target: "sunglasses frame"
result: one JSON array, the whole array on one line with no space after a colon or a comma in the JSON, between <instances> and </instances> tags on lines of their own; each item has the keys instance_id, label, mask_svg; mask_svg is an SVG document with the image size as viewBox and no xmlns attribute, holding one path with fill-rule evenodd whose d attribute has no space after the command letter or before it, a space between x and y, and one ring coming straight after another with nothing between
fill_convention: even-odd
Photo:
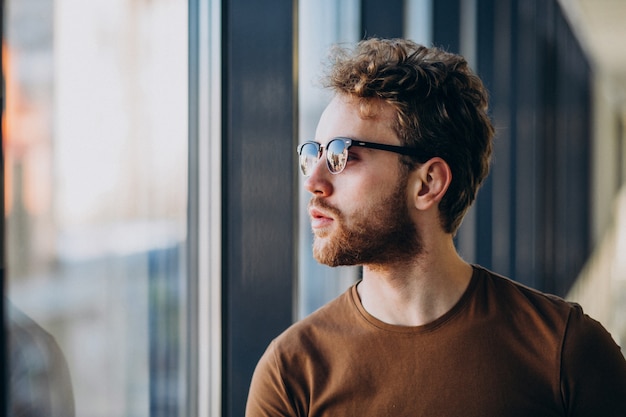
<instances>
[{"instance_id":1,"label":"sunglasses frame","mask_svg":"<svg viewBox=\"0 0 626 417\"><path fill-rule=\"evenodd\" d=\"M392 152L403 155L418 158L419 162L424 162L429 159L416 148L401 146L377 143L342 137L335 137L329 141L325 146L315 141L307 141L301 144L297 148L297 152L299 157L301 173L305 176L309 176L311 175L304 172L304 167L301 160L303 148L307 145L314 145L317 150L317 157L316 164L320 160L325 149L327 150L329 145L335 141L341 141L344 145L344 152L349 152L350 147L355 146ZM331 169L331 161L326 151L326 164L329 171L330 172L335 175L341 173L345 168L346 164L344 163L340 170L336 171L336 172Z\"/></svg>"}]
</instances>

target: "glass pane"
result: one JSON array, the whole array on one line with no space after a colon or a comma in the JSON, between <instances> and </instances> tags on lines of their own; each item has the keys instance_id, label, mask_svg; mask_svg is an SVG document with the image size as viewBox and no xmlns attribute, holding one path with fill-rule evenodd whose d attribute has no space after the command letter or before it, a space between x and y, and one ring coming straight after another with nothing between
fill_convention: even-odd
<instances>
[{"instance_id":1,"label":"glass pane","mask_svg":"<svg viewBox=\"0 0 626 417\"><path fill-rule=\"evenodd\" d=\"M4 59L7 99L4 127L9 317L11 415L46 416L114 416L185 415L186 225L187 177L187 2L170 0L6 0Z\"/></svg>"},{"instance_id":2,"label":"glass pane","mask_svg":"<svg viewBox=\"0 0 626 417\"><path fill-rule=\"evenodd\" d=\"M330 99L328 92L322 89L318 82L323 70L324 60L328 55L331 46L335 43L358 41L360 26L360 1L354 0L337 2L333 0L310 1L300 0L299 5L299 106L299 143L314 139L316 126L320 116ZM356 280L359 270L355 267L346 267L330 268L319 264L313 259L311 251L312 235L306 209L310 194L302 188L300 192L299 258L298 317L302 318L341 293Z\"/></svg>"},{"instance_id":3,"label":"glass pane","mask_svg":"<svg viewBox=\"0 0 626 417\"><path fill-rule=\"evenodd\" d=\"M425 46L430 46L432 41L432 16L433 0L405 0L405 19L404 23L405 27L404 32L405 37ZM462 3L463 4L467 2L467 0Z\"/></svg>"}]
</instances>

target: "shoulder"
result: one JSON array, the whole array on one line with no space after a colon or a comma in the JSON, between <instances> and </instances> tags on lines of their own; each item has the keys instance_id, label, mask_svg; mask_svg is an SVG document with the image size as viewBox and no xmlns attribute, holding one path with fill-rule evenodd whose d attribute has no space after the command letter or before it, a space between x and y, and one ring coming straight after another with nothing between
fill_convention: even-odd
<instances>
[{"instance_id":1,"label":"shoulder","mask_svg":"<svg viewBox=\"0 0 626 417\"><path fill-rule=\"evenodd\" d=\"M345 330L352 327L356 312L352 296L353 288L355 287L351 287L342 294L306 317L293 324L277 337L273 342L274 348L278 354L288 354L292 351L303 353L302 351L311 349L318 345L322 344L326 341L344 333Z\"/></svg>"},{"instance_id":2,"label":"shoulder","mask_svg":"<svg viewBox=\"0 0 626 417\"><path fill-rule=\"evenodd\" d=\"M580 306L575 305L569 316L566 332L564 336L561 358L561 390L564 403L571 415L586 415L621 416L626 415L626 361L620 348L606 329L598 322L587 315Z\"/></svg>"},{"instance_id":3,"label":"shoulder","mask_svg":"<svg viewBox=\"0 0 626 417\"><path fill-rule=\"evenodd\" d=\"M571 416L601 415L606 416L626 416L626 361L619 347L605 328L598 322L586 314L580 305L556 296L538 291L479 267L475 267L478 274L477 293L481 305L492 306L486 310L496 312L518 334L523 335L527 343L537 343L537 348L555 359L558 366L555 370L559 381L559 388L564 407Z\"/></svg>"},{"instance_id":4,"label":"shoulder","mask_svg":"<svg viewBox=\"0 0 626 417\"><path fill-rule=\"evenodd\" d=\"M593 339L601 335L603 339L611 339L609 334L600 323L593 319L585 313L582 306L555 295L539 291L482 268L478 267L482 280L483 291L490 293L489 296L497 299L501 307L509 310L515 315L532 315L545 322L550 322L556 326L562 328L562 337L572 341L577 339L586 340Z\"/></svg>"},{"instance_id":5,"label":"shoulder","mask_svg":"<svg viewBox=\"0 0 626 417\"><path fill-rule=\"evenodd\" d=\"M354 326L356 311L352 298L352 287L336 298L306 317L296 322L286 329L271 342L260 361L260 366L266 368L274 368L275 372L282 373L285 369L289 369L291 374L306 370L309 366L309 362L319 359L330 352L336 350L338 339L347 335Z\"/></svg>"},{"instance_id":6,"label":"shoulder","mask_svg":"<svg viewBox=\"0 0 626 417\"><path fill-rule=\"evenodd\" d=\"M484 309L498 329L506 328L510 337L520 335L536 350L546 353L558 362L567 353L566 349L573 346L579 346L594 339L597 332L606 332L599 323L595 321L585 314L581 306L557 296L539 291L477 266L478 275L475 302L478 307Z\"/></svg>"},{"instance_id":7,"label":"shoulder","mask_svg":"<svg viewBox=\"0 0 626 417\"><path fill-rule=\"evenodd\" d=\"M310 394L307 385L312 375L324 368L338 345L338 338L346 334L345 330L351 326L351 317L355 315L351 293L352 289L348 289L346 292L305 318L293 324L271 342L259 361L253 374L248 398L246 415L262 416L285 415L306 415L305 408Z\"/></svg>"},{"instance_id":8,"label":"shoulder","mask_svg":"<svg viewBox=\"0 0 626 417\"><path fill-rule=\"evenodd\" d=\"M517 318L533 318L550 324L563 330L569 319L570 314L581 307L555 295L539 291L479 266L474 266L477 275L476 292L478 300L494 309L498 310L498 313Z\"/></svg>"}]
</instances>

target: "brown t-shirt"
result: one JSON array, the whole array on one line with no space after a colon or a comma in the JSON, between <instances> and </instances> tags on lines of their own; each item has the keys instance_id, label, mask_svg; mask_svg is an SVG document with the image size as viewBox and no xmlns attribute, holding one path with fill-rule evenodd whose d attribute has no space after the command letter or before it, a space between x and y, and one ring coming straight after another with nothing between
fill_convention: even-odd
<instances>
[{"instance_id":1,"label":"brown t-shirt","mask_svg":"<svg viewBox=\"0 0 626 417\"><path fill-rule=\"evenodd\" d=\"M331 416L335 417L432 416L493 417L534 416L626 416L626 362L619 348L601 325L584 314L579 306L550 295L543 294L478 267L474 267L473 277L461 300L447 313L430 324L414 327L395 326L381 322L366 312L360 302L355 286L311 315L292 326L272 342L258 363L252 380L246 411L248 417L274 416Z\"/></svg>"}]
</instances>

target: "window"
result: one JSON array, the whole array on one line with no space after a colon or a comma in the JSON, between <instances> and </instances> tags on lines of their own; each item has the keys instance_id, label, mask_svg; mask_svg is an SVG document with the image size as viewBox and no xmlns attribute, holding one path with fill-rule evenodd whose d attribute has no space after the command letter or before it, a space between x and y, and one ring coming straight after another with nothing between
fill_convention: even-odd
<instances>
[{"instance_id":1,"label":"window","mask_svg":"<svg viewBox=\"0 0 626 417\"><path fill-rule=\"evenodd\" d=\"M324 60L333 44L340 42L354 42L358 40L360 29L360 10L358 1L337 2L328 0L312 2L300 0L299 5L299 111L299 141L312 140L320 116L330 99L328 92L323 90L317 81L320 77ZM312 236L306 211L309 195L306 190L300 189L299 254L298 319L304 317L338 295L354 282L358 275L358 269L354 267L345 267L331 268L319 264L313 259L311 251Z\"/></svg>"},{"instance_id":2,"label":"window","mask_svg":"<svg viewBox=\"0 0 626 417\"><path fill-rule=\"evenodd\" d=\"M187 290L186 265L188 113L187 108L187 2L170 0L132 1L89 0L6 0L5 5L5 41L3 47L7 96L4 130L6 169L7 266L10 332L10 393L14 406L38 409L38 415L122 416L185 415ZM30 395L50 390L50 402L33 404Z\"/></svg>"}]
</instances>

